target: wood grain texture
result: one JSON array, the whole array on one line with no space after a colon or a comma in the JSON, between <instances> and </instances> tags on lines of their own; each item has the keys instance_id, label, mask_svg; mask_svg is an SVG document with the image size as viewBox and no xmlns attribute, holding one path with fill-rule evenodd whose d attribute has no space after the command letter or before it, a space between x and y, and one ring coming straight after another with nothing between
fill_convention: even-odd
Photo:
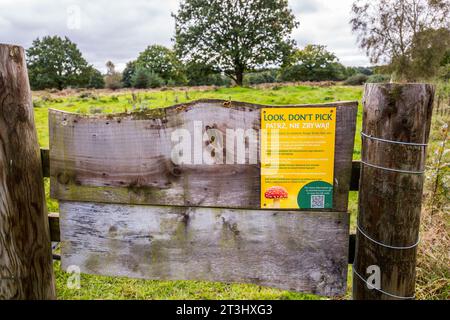
<instances>
[{"instance_id":1,"label":"wood grain texture","mask_svg":"<svg viewBox=\"0 0 450 320\"><path fill-rule=\"evenodd\" d=\"M345 294L347 273L348 231L348 214L339 212L299 212L256 210L143 206L70 202L61 201L60 208L62 268L66 269L69 265L78 265L84 273L152 279L171 280L184 279L250 283L290 290L310 292L328 296Z\"/></svg>"},{"instance_id":2,"label":"wood grain texture","mask_svg":"<svg viewBox=\"0 0 450 320\"><path fill-rule=\"evenodd\" d=\"M52 242L53 241L56 242L60 242L60 230L59 217L59 213L49 213L50 236ZM354 260L355 252L355 245L356 235L354 234L350 234L349 237L348 241L349 245L348 250L348 264L353 264Z\"/></svg>"},{"instance_id":3,"label":"wood grain texture","mask_svg":"<svg viewBox=\"0 0 450 320\"><path fill-rule=\"evenodd\" d=\"M360 169L361 169L360 165L360 161L352 161L352 166L350 184L350 191L358 191L359 189ZM50 177L50 164L49 149L41 148L42 169L44 177Z\"/></svg>"},{"instance_id":4,"label":"wood grain texture","mask_svg":"<svg viewBox=\"0 0 450 320\"><path fill-rule=\"evenodd\" d=\"M361 164L358 224L366 234L377 241L390 246L405 247L415 244L418 239L424 175L420 174L403 173L384 170ZM422 84L369 84L365 86L363 118L363 132L374 137L402 142L417 143L427 143L430 129L434 91L433 86ZM355 269L359 274L366 276L367 266L376 265L381 268L381 289L389 293L403 297L414 296L415 284L416 248L401 250L386 248L371 241L357 231ZM426 147L389 143L363 138L362 153L362 161L382 167L402 170L415 171L424 170L426 155ZM375 290L369 290L364 282L354 275L353 286L353 295L355 299L390 299L394 298Z\"/></svg>"},{"instance_id":5,"label":"wood grain texture","mask_svg":"<svg viewBox=\"0 0 450 320\"><path fill-rule=\"evenodd\" d=\"M34 119L33 108L23 48L8 45L0 44L0 299L55 299L55 292L48 222L42 173L41 168L41 160Z\"/></svg>"},{"instance_id":6,"label":"wood grain texture","mask_svg":"<svg viewBox=\"0 0 450 320\"><path fill-rule=\"evenodd\" d=\"M254 209L260 207L260 164L218 164L219 158L217 154L211 161L216 161L214 165L174 165L171 159L172 142L171 133L176 129L186 129L194 136L194 121L201 121L204 129L216 129L225 134L226 129L249 129L260 130L260 109L265 106L245 103L216 100L200 100L192 103L138 113L107 115L84 116L51 110L49 115L50 137L50 169L52 197L61 200L143 204L241 208ZM334 197L333 210L346 212L352 165L352 157L356 120L357 102L342 102L333 104L311 105L317 107L329 106L337 108ZM253 147L259 150L259 146L247 140L249 149ZM227 150L231 155L235 150Z\"/></svg>"}]
</instances>

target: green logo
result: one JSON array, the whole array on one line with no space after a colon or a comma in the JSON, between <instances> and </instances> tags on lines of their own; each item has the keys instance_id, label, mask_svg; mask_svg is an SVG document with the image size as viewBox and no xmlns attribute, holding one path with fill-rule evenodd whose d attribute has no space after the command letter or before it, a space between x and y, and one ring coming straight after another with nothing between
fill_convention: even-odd
<instances>
[{"instance_id":1,"label":"green logo","mask_svg":"<svg viewBox=\"0 0 450 320\"><path fill-rule=\"evenodd\" d=\"M308 209L333 208L333 186L327 182L321 181L315 181L310 183L309 183L302 188L298 194L297 201L299 208L304 209Z\"/></svg>"}]
</instances>

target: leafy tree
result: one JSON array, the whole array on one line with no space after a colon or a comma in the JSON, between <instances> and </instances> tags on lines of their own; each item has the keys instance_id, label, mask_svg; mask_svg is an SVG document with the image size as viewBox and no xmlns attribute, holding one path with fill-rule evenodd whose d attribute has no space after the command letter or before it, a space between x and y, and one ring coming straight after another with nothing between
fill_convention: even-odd
<instances>
[{"instance_id":1,"label":"leafy tree","mask_svg":"<svg viewBox=\"0 0 450 320\"><path fill-rule=\"evenodd\" d=\"M386 83L390 81L390 75L376 74L375 74L368 77L366 83Z\"/></svg>"},{"instance_id":2,"label":"leafy tree","mask_svg":"<svg viewBox=\"0 0 450 320\"><path fill-rule=\"evenodd\" d=\"M113 90L116 90L122 87L122 83L121 82L122 76L120 72L116 72L114 63L110 61L109 60L106 64L107 69L107 73L104 79L106 87Z\"/></svg>"},{"instance_id":3,"label":"leafy tree","mask_svg":"<svg viewBox=\"0 0 450 320\"><path fill-rule=\"evenodd\" d=\"M446 52L445 53L445 54L441 62L441 65L446 66L444 65L449 65L450 63L450 47L448 47Z\"/></svg>"},{"instance_id":4,"label":"leafy tree","mask_svg":"<svg viewBox=\"0 0 450 320\"><path fill-rule=\"evenodd\" d=\"M349 66L351 67L346 67L345 73L346 77L349 77L358 74L363 74L369 76L373 75L374 73L374 71L372 67L364 67L358 66L360 67L355 67Z\"/></svg>"},{"instance_id":5,"label":"leafy tree","mask_svg":"<svg viewBox=\"0 0 450 320\"><path fill-rule=\"evenodd\" d=\"M449 64L443 65L439 70L438 75L439 79L443 80L445 82L449 82L450 80L450 62Z\"/></svg>"},{"instance_id":6,"label":"leafy tree","mask_svg":"<svg viewBox=\"0 0 450 320\"><path fill-rule=\"evenodd\" d=\"M134 68L146 69L152 72L157 74L166 81L172 80L178 84L182 84L186 81L182 64L176 56L175 52L163 46L159 45L151 45L145 50L141 53L135 63Z\"/></svg>"},{"instance_id":7,"label":"leafy tree","mask_svg":"<svg viewBox=\"0 0 450 320\"><path fill-rule=\"evenodd\" d=\"M148 88L149 86L149 73L152 72L142 68L140 68L133 73L131 81L132 87L141 89L144 88Z\"/></svg>"},{"instance_id":8,"label":"leafy tree","mask_svg":"<svg viewBox=\"0 0 450 320\"><path fill-rule=\"evenodd\" d=\"M244 72L265 65L283 63L294 43L290 38L291 31L298 25L292 12L289 8L287 0L182 0L177 14L173 15L175 19L175 48L178 54L186 61L192 61L212 65L235 81L237 85L242 85Z\"/></svg>"},{"instance_id":9,"label":"leafy tree","mask_svg":"<svg viewBox=\"0 0 450 320\"><path fill-rule=\"evenodd\" d=\"M446 82L450 80L450 50L447 50L444 57L443 58L441 64L441 66L438 71L438 77Z\"/></svg>"},{"instance_id":10,"label":"leafy tree","mask_svg":"<svg viewBox=\"0 0 450 320\"><path fill-rule=\"evenodd\" d=\"M290 60L293 65L283 68L281 75L282 80L289 81L312 81L339 80L345 78L345 67L339 63L337 57L332 53L326 50L326 47L322 45L308 45L302 50L297 50L292 56Z\"/></svg>"},{"instance_id":11,"label":"leafy tree","mask_svg":"<svg viewBox=\"0 0 450 320\"><path fill-rule=\"evenodd\" d=\"M344 83L344 85L352 85L356 86L357 85L361 85L367 82L369 77L367 75L363 74L355 74L347 79Z\"/></svg>"},{"instance_id":12,"label":"leafy tree","mask_svg":"<svg viewBox=\"0 0 450 320\"><path fill-rule=\"evenodd\" d=\"M86 75L90 72L89 65L82 55L76 44L72 42L66 37L64 39L57 36L47 36L42 39L38 38L33 41L32 45L27 51L27 64L31 87L34 89L40 89L53 88L62 89L69 86L79 87L86 86L88 81Z\"/></svg>"},{"instance_id":13,"label":"leafy tree","mask_svg":"<svg viewBox=\"0 0 450 320\"><path fill-rule=\"evenodd\" d=\"M448 28L449 22L448 18L450 13L450 4L449 0L356 0L353 5L351 22L353 31L358 34L358 41L361 48L365 49L372 62L373 63L384 62L390 64L392 69L398 78L408 80L411 76L410 70L412 57L414 49L413 43L418 34L428 29L433 29Z\"/></svg>"},{"instance_id":14,"label":"leafy tree","mask_svg":"<svg viewBox=\"0 0 450 320\"><path fill-rule=\"evenodd\" d=\"M127 63L125 68L122 73L122 83L125 88L129 88L133 86L132 83L132 78L134 74L136 71L136 61L131 61Z\"/></svg>"},{"instance_id":15,"label":"leafy tree","mask_svg":"<svg viewBox=\"0 0 450 320\"><path fill-rule=\"evenodd\" d=\"M448 63L450 52L450 30L446 28L442 28L437 30L431 29L427 29L416 34L413 39L411 50L411 67L408 73L408 78L411 79L417 80L421 78L430 78L437 74L442 65L443 66Z\"/></svg>"},{"instance_id":16,"label":"leafy tree","mask_svg":"<svg viewBox=\"0 0 450 320\"><path fill-rule=\"evenodd\" d=\"M163 86L165 83L164 79L163 79L157 74L147 69L142 68L138 68L133 75L131 81L132 86L135 88L141 88L139 89L148 88L155 88Z\"/></svg>"},{"instance_id":17,"label":"leafy tree","mask_svg":"<svg viewBox=\"0 0 450 320\"><path fill-rule=\"evenodd\" d=\"M103 76L100 71L92 67L90 67L88 72L89 76L87 87L89 88L93 88L100 89L105 87L105 82Z\"/></svg>"},{"instance_id":18,"label":"leafy tree","mask_svg":"<svg viewBox=\"0 0 450 320\"><path fill-rule=\"evenodd\" d=\"M274 69L269 69L271 70L263 70L255 72L250 73L246 73L244 76L244 84L246 85L250 85L266 83L273 83L277 82L278 70Z\"/></svg>"},{"instance_id":19,"label":"leafy tree","mask_svg":"<svg viewBox=\"0 0 450 320\"><path fill-rule=\"evenodd\" d=\"M230 82L230 80L222 75L219 70L215 69L213 66L202 63L193 62L189 62L185 67L186 71L186 75L188 79L188 85L192 86L209 85L228 85Z\"/></svg>"}]
</instances>

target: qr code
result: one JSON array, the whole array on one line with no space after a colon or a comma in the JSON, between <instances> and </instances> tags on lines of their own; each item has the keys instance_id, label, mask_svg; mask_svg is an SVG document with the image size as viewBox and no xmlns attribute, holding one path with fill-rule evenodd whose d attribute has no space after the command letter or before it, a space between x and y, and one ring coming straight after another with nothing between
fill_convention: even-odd
<instances>
[{"instance_id":1,"label":"qr code","mask_svg":"<svg viewBox=\"0 0 450 320\"><path fill-rule=\"evenodd\" d=\"M311 195L311 208L324 208L325 206L325 196L323 195Z\"/></svg>"}]
</instances>

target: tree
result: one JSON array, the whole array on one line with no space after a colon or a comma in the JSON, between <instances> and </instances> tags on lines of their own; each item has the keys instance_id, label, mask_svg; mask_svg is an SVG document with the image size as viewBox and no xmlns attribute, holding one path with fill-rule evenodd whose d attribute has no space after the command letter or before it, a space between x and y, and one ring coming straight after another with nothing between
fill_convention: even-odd
<instances>
[{"instance_id":1,"label":"tree","mask_svg":"<svg viewBox=\"0 0 450 320\"><path fill-rule=\"evenodd\" d=\"M255 72L247 73L244 74L244 85L251 85L267 83L274 83L278 81L278 69L268 69L266 70L259 70Z\"/></svg>"},{"instance_id":2,"label":"tree","mask_svg":"<svg viewBox=\"0 0 450 320\"><path fill-rule=\"evenodd\" d=\"M221 74L219 70L216 70L213 66L195 62L189 62L185 67L186 71L186 75L188 79L188 85L192 86L209 85L225 85L229 84L230 80L226 77Z\"/></svg>"},{"instance_id":3,"label":"tree","mask_svg":"<svg viewBox=\"0 0 450 320\"><path fill-rule=\"evenodd\" d=\"M242 85L244 72L266 65L282 63L293 47L294 41L289 38L293 29L298 25L292 12L289 8L287 0L183 0L177 14L173 15L175 19L175 50L186 61L192 61L213 66L234 80L237 85Z\"/></svg>"},{"instance_id":4,"label":"tree","mask_svg":"<svg viewBox=\"0 0 450 320\"><path fill-rule=\"evenodd\" d=\"M105 82L103 76L100 71L92 67L89 67L88 73L89 77L87 83L87 88L91 88L100 89L105 87Z\"/></svg>"},{"instance_id":5,"label":"tree","mask_svg":"<svg viewBox=\"0 0 450 320\"><path fill-rule=\"evenodd\" d=\"M138 68L135 72L132 77L132 86L136 88L155 88L163 86L165 82L164 81L159 75L148 69Z\"/></svg>"},{"instance_id":6,"label":"tree","mask_svg":"<svg viewBox=\"0 0 450 320\"><path fill-rule=\"evenodd\" d=\"M167 82L171 80L177 84L184 84L186 81L184 73L183 66L180 60L176 56L175 52L163 46L159 45L151 45L146 48L139 56L136 61L134 67L137 68L146 69L156 74L157 74Z\"/></svg>"},{"instance_id":7,"label":"tree","mask_svg":"<svg viewBox=\"0 0 450 320\"><path fill-rule=\"evenodd\" d=\"M133 86L132 82L132 78L136 71L136 61L131 61L127 63L125 68L122 73L122 83L125 88L129 88Z\"/></svg>"},{"instance_id":8,"label":"tree","mask_svg":"<svg viewBox=\"0 0 450 320\"><path fill-rule=\"evenodd\" d=\"M69 86L80 87L87 85L86 78L86 74L90 71L90 67L75 43L71 42L66 36L64 39L57 36L47 36L40 39L38 38L33 41L32 45L27 51L27 64L31 88L36 89L56 88L61 89Z\"/></svg>"},{"instance_id":9,"label":"tree","mask_svg":"<svg viewBox=\"0 0 450 320\"><path fill-rule=\"evenodd\" d=\"M106 87L113 90L116 90L122 87L122 83L121 82L122 76L120 72L116 72L114 63L110 61L109 60L106 64L107 69L107 73L104 79Z\"/></svg>"},{"instance_id":10,"label":"tree","mask_svg":"<svg viewBox=\"0 0 450 320\"><path fill-rule=\"evenodd\" d=\"M350 22L352 26L352 30L358 34L358 41L361 48L365 49L372 63L384 62L390 64L392 69L400 79L409 80L410 74L407 74L411 67L412 52L414 39L420 33L428 29L432 29L449 28L449 24L450 4L449 0L356 0L353 5L352 12L353 16Z\"/></svg>"},{"instance_id":11,"label":"tree","mask_svg":"<svg viewBox=\"0 0 450 320\"><path fill-rule=\"evenodd\" d=\"M332 53L326 50L326 46L320 45L307 45L303 50L298 49L291 57L290 61L292 65L283 68L281 75L282 80L289 81L313 81L336 80L342 80L345 76L345 68L338 60L334 53Z\"/></svg>"},{"instance_id":12,"label":"tree","mask_svg":"<svg viewBox=\"0 0 450 320\"><path fill-rule=\"evenodd\" d=\"M369 76L373 75L374 73L373 67L364 67L358 66L360 67L348 66L350 67L346 67L345 73L346 77L352 76L358 74L363 74Z\"/></svg>"},{"instance_id":13,"label":"tree","mask_svg":"<svg viewBox=\"0 0 450 320\"><path fill-rule=\"evenodd\" d=\"M445 28L435 30L433 29L427 29L416 34L413 39L411 50L411 67L408 74L408 78L416 80L420 78L430 78L436 75L441 67L448 63L447 61L450 54L450 30Z\"/></svg>"}]
</instances>

